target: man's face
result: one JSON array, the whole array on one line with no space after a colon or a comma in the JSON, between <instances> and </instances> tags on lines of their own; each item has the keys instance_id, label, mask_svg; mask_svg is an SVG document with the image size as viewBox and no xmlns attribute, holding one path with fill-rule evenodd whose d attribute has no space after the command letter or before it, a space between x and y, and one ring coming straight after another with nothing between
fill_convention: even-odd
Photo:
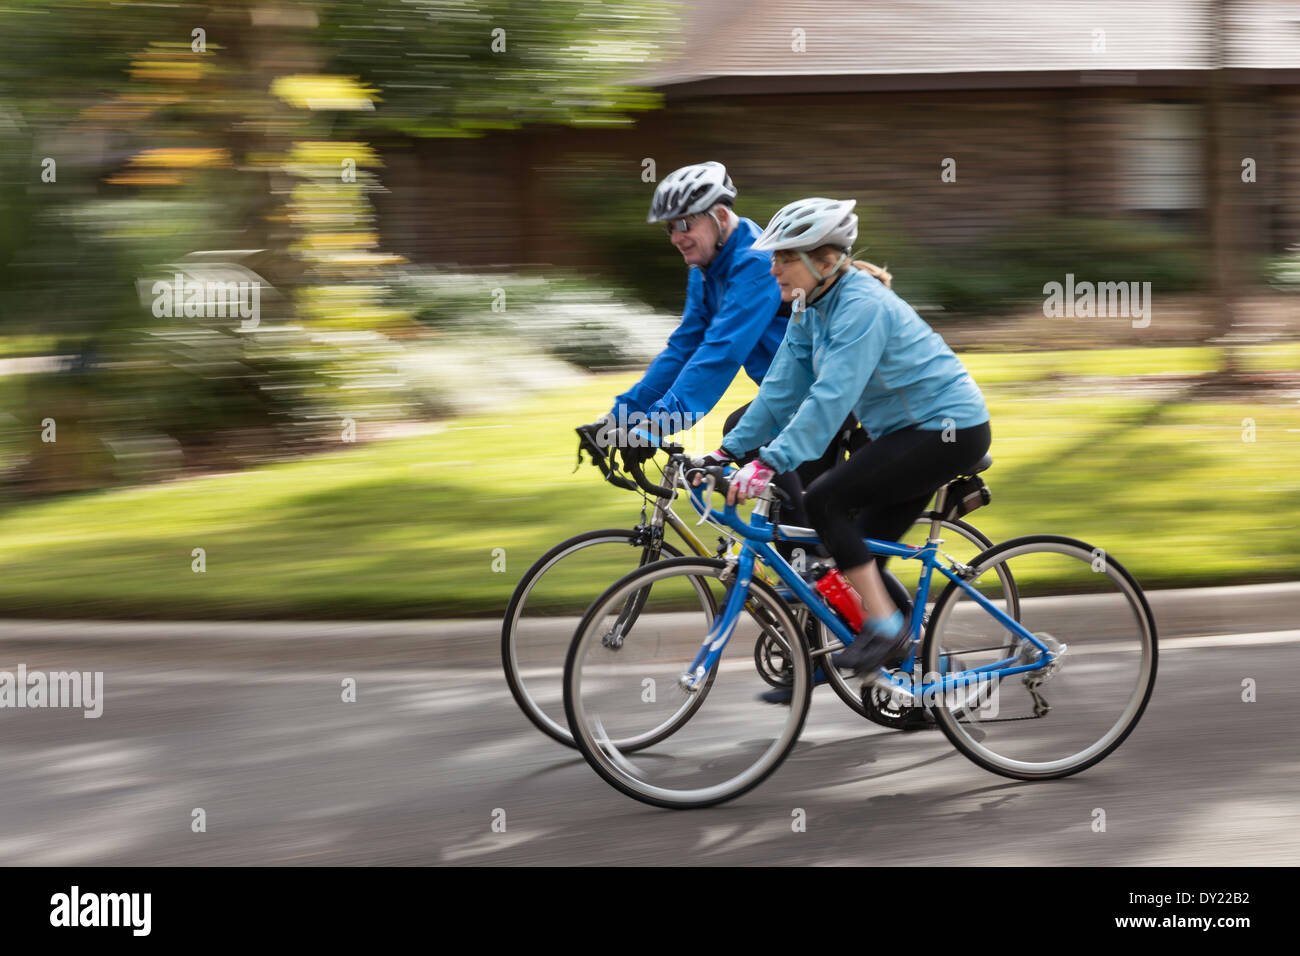
<instances>
[{"instance_id":1,"label":"man's face","mask_svg":"<svg viewBox=\"0 0 1300 956\"><path fill-rule=\"evenodd\" d=\"M671 220L664 224L669 230L669 239L688 265L706 267L716 255L716 247L719 234L718 226L713 217L706 213L701 213L678 220ZM680 226L683 222L688 225L687 231L680 231Z\"/></svg>"}]
</instances>

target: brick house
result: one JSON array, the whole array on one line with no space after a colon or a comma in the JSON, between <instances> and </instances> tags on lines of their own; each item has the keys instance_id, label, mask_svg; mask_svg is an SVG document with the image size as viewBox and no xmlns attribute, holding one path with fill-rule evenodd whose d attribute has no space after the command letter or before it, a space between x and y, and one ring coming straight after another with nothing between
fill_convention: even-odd
<instances>
[{"instance_id":1,"label":"brick house","mask_svg":"<svg viewBox=\"0 0 1300 956\"><path fill-rule=\"evenodd\" d=\"M386 245L419 261L479 265L514 263L580 264L587 254L565 227L575 216L564 182L597 173L610 177L611 195L648 198L652 187L641 179L643 159L653 158L659 176L684 163L711 157L727 164L743 194L852 196L904 224L913 238L932 245L970 242L1023 214L1129 217L1203 237L1209 247L1273 254L1300 240L1300 4L1278 0L1153 0L1146 2L1047 0L905 0L893 3L705 0L684 13L674 56L636 79L663 94L664 106L619 129L542 128L492 134L479 140L403 142L385 150L387 195L379 203ZM943 181L944 160L951 160L956 180ZM1253 183L1242 179L1245 160L1253 160Z\"/></svg>"}]
</instances>

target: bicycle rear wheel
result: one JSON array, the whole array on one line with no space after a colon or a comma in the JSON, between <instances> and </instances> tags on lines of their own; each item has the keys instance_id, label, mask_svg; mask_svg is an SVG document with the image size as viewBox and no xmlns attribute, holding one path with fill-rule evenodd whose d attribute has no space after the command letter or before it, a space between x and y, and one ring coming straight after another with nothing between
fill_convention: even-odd
<instances>
[{"instance_id":1,"label":"bicycle rear wheel","mask_svg":"<svg viewBox=\"0 0 1300 956\"><path fill-rule=\"evenodd\" d=\"M561 744L574 746L563 711L563 665L575 628L593 598L624 573L668 557L681 557L679 550L661 539L656 544L643 529L602 529L579 534L551 548L530 567L516 587L503 618L501 642L502 666L510 691L522 711L537 728ZM711 621L715 610L705 590L699 593L702 609Z\"/></svg>"},{"instance_id":2,"label":"bicycle rear wheel","mask_svg":"<svg viewBox=\"0 0 1300 956\"><path fill-rule=\"evenodd\" d=\"M1136 726L1150 697L1156 676L1157 639L1155 622L1139 585L1113 557L1081 541L1054 535L1034 535L1006 541L975 558L969 585L996 605L1001 592L1000 569L1009 569L1019 592L1020 623L1047 651L1000 624L956 584L950 583L936 604L921 654L935 720L959 751L987 770L1018 779L1046 779L1067 776L1090 767L1115 750ZM948 688L933 680L943 655L956 655L967 678L978 678L978 668L1034 668L998 677L989 669L983 679Z\"/></svg>"},{"instance_id":3,"label":"bicycle rear wheel","mask_svg":"<svg viewBox=\"0 0 1300 956\"><path fill-rule=\"evenodd\" d=\"M767 585L751 580L745 602L729 628L726 646L700 692L685 687L682 678L710 632L713 620L700 613L697 591L705 587L721 609L735 578L733 566L724 561L689 557L662 561L625 575L594 602L576 631L565 668L565 708L574 741L596 773L621 792L651 805L681 809L708 806L742 795L775 771L796 743L807 712L810 690L810 665L805 644L786 605ZM753 659L753 644L763 636L775 641L791 663L792 706L776 708L755 698L769 688ZM643 607L631 629L616 627L621 607L634 600ZM656 737L656 744L628 757L648 736Z\"/></svg>"}]
</instances>

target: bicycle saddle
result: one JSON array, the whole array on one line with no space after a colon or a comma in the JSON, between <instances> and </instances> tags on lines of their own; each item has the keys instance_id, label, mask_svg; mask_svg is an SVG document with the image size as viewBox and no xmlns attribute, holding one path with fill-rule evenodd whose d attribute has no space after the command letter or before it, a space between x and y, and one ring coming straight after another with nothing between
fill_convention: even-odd
<instances>
[{"instance_id":1,"label":"bicycle saddle","mask_svg":"<svg viewBox=\"0 0 1300 956\"><path fill-rule=\"evenodd\" d=\"M993 463L991 455L986 453L973 467L962 471L958 473L958 477L969 477L980 473L990 468Z\"/></svg>"}]
</instances>

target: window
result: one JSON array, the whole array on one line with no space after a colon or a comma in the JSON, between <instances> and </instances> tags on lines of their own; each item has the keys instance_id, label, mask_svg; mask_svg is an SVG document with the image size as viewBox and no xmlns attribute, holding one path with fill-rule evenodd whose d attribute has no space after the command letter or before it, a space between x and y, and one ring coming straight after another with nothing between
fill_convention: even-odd
<instances>
[{"instance_id":1,"label":"window","mask_svg":"<svg viewBox=\"0 0 1300 956\"><path fill-rule=\"evenodd\" d=\"M1158 217L1180 222L1186 212L1199 209L1203 205L1201 108L1197 105L1157 103L1130 106L1126 120L1125 174L1123 181L1124 205L1129 208L1158 214L1167 213L1172 215Z\"/></svg>"}]
</instances>

